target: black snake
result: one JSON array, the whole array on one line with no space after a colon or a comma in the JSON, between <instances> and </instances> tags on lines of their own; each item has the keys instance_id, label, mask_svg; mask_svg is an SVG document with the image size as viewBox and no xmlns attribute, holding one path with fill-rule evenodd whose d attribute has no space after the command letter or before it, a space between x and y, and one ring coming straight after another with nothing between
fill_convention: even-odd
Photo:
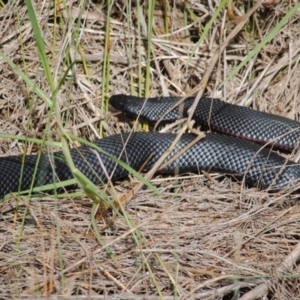
<instances>
[{"instance_id":1,"label":"black snake","mask_svg":"<svg viewBox=\"0 0 300 300\"><path fill-rule=\"evenodd\" d=\"M253 110L249 108L229 104L218 99L202 98L199 103L193 117L201 124L214 131L229 134L209 133L160 172L170 174L176 170L180 173L206 171L215 171L243 178L251 185L266 189L275 190L291 187L300 182L300 165L286 159L267 148L249 141L255 141L261 144L265 143L286 150L292 151L296 147L300 137L300 123L286 118ZM9 193L26 190L32 187L36 187L74 178L65 160L62 152L56 152L50 155L44 154L40 156L30 155L9 156L0 158L0 198ZM155 132L136 132L110 136L93 142L99 147L111 155L120 159L137 171L144 165L144 171L149 170L168 148L175 139L176 134L166 134ZM113 181L126 176L127 171L106 155L95 151L85 145L71 150L71 155L75 165L85 176L95 184L107 183L108 175ZM115 95L110 98L111 105L131 115L138 115L150 121L156 121L175 105L181 97L149 98L146 102L136 97L121 95ZM186 115L195 98L187 98L181 106L172 110L164 116L163 121L172 121ZM181 138L167 158L167 161L196 138L193 134L186 133ZM74 185L66 188L74 189ZM244 139L236 138L235 136L243 137ZM61 188L56 191L61 193Z\"/></svg>"}]
</instances>

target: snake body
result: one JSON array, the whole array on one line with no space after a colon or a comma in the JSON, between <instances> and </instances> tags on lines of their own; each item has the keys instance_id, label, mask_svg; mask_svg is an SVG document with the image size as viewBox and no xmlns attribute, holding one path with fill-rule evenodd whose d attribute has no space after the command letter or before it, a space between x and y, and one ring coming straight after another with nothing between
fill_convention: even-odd
<instances>
[{"instance_id":1,"label":"snake body","mask_svg":"<svg viewBox=\"0 0 300 300\"><path fill-rule=\"evenodd\" d=\"M195 112L194 118L201 123L211 128L228 134L207 133L205 137L183 153L169 165L159 172L169 174L179 171L180 173L206 171L215 171L242 177L251 185L272 190L276 190L293 186L300 181L300 165L287 160L269 149L257 144L234 137L239 136L262 143L269 142L283 149L294 149L300 137L300 124L295 121L282 117L260 112L247 108L228 104L218 99L202 98ZM43 154L39 157L35 155L28 155L0 157L0 198L9 193L26 190L35 187L71 179L73 175L61 152L56 152L52 154ZM168 148L176 138L176 134L166 134L155 132L144 133L138 132L130 134L126 133L114 135L95 141L95 145L111 155L125 162L134 169L139 170L143 165L144 171L149 170ZM108 177L113 181L126 176L128 172L108 155L85 145L71 150L71 156L76 167L90 180L95 184L100 184L108 181ZM139 98L122 95L115 95L110 100L113 106L130 114L139 115L152 121L156 121L173 107L178 98L148 99L146 103ZM183 108L176 108L172 110L164 117L164 122L176 119L181 115L186 115L194 99L188 98L183 104ZM181 138L167 158L167 161L194 140L195 136L187 132ZM67 188L73 189L78 186L74 185ZM57 192L62 192L60 187Z\"/></svg>"},{"instance_id":2,"label":"snake body","mask_svg":"<svg viewBox=\"0 0 300 300\"><path fill-rule=\"evenodd\" d=\"M216 131L242 138L263 144L267 143L274 145L278 148L292 152L296 147L298 142L300 142L300 123L296 121L280 116L258 111L247 107L230 104L218 99L204 97L200 99L193 116L193 119L205 126ZM110 102L114 107L123 112L135 116L139 116L151 122L157 122L162 116L164 121L170 122L187 116L188 112L195 100L195 97L189 97L180 105L174 109L173 107L183 98L181 97L148 98L146 101L141 101L141 98L120 94L111 97Z\"/></svg>"}]
</instances>

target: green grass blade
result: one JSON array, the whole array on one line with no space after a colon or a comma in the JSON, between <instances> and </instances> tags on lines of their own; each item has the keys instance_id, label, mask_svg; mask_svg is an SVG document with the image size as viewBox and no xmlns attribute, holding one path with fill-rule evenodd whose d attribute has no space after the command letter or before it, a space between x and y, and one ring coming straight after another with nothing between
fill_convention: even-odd
<instances>
[{"instance_id":1,"label":"green grass blade","mask_svg":"<svg viewBox=\"0 0 300 300\"><path fill-rule=\"evenodd\" d=\"M25 0L30 21L32 25L32 27L34 34L37 47L41 63L45 72L46 77L52 93L53 93L55 89L52 75L49 63L48 64L48 59L46 54L44 46L44 42L39 26L34 9L32 5L32 1L30 0Z\"/></svg>"},{"instance_id":2,"label":"green grass blade","mask_svg":"<svg viewBox=\"0 0 300 300\"><path fill-rule=\"evenodd\" d=\"M250 60L260 52L263 47L271 41L285 24L300 8L300 2L299 2L291 8L277 24L264 38L259 44L254 47L254 49L249 52L249 53L236 68L234 68L231 72L226 78L218 87L218 89L222 88L225 84L231 80Z\"/></svg>"}]
</instances>

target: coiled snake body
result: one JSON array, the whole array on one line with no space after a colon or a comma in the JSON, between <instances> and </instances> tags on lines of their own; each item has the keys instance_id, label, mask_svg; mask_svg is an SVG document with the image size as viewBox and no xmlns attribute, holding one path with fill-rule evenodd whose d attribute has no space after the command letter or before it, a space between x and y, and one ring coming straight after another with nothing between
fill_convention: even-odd
<instances>
[{"instance_id":1,"label":"coiled snake body","mask_svg":"<svg viewBox=\"0 0 300 300\"><path fill-rule=\"evenodd\" d=\"M213 130L228 134L209 133L202 139L182 154L172 163L159 172L164 173L173 173L176 169L179 173L206 171L216 171L242 177L251 185L276 190L291 187L300 182L300 165L286 159L265 147L245 140L245 138L260 143L268 143L282 149L292 151L296 146L300 138L300 123L286 118L253 110L249 108L228 104L218 99L202 98L194 114L195 120ZM0 157L0 198L9 193L23 190L56 182L72 179L73 175L64 158L62 152L57 152L51 155L45 154L41 155L40 159L35 155L21 156ZM136 133L115 135L98 140L93 143L111 155L125 162L137 171L148 161L143 170L149 170L168 148L174 140L177 135L154 132L144 133ZM87 146L82 146L71 150L71 155L75 165L85 176L95 184L107 182L107 174L113 181L126 176L127 171L106 155L91 149ZM151 121L157 121L181 98L177 97L156 99L151 97L146 102L136 97L121 95L116 95L110 98L111 105L131 115L138 115ZM164 116L163 121L170 121L186 115L195 98L187 98L180 107L172 110ZM196 138L193 134L186 133L181 138L167 159L167 161ZM240 140L234 136L244 137ZM74 189L76 185L68 188Z\"/></svg>"}]
</instances>

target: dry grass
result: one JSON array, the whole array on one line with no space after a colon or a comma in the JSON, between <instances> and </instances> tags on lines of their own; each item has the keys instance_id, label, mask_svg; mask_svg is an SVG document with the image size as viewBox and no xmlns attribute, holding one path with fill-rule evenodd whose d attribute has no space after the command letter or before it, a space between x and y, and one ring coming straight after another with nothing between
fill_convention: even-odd
<instances>
[{"instance_id":1,"label":"dry grass","mask_svg":"<svg viewBox=\"0 0 300 300\"><path fill-rule=\"evenodd\" d=\"M125 219L112 215L98 222L98 236L91 224L91 200L84 198L56 200L50 198L42 200L11 199L0 204L0 299L40 298L61 299L237 299L241 297L245 299L296 299L300 293L299 286L300 269L296 262L299 247L292 253L300 238L300 207L297 200L298 196L285 193L274 194L247 188L227 177L212 173L210 177L200 175L181 178L157 178L152 181L161 192L159 197L148 189L141 190L127 206L126 210L134 225L130 227ZM173 3L157 2L155 7L150 69L151 81L150 90L145 92L146 38L138 39L137 22L141 21L141 31L147 33L147 11L145 2L138 19L136 4L132 3L131 14L126 13L126 6L121 0L113 3L110 26L110 79L103 76L106 11L106 6L96 2L87 1L78 23L79 2L62 3L54 8L51 0L35 4L37 17L43 33L48 59L56 83L73 60L75 61L58 94L59 103L65 130L91 141L103 135L129 130L132 124L118 120L115 115L100 107L104 100L115 93L161 95L181 95L198 92L203 84L202 77L209 76L204 94L223 97L229 102L252 106L257 109L298 119L300 99L300 43L300 14L299 9L263 48L221 89L217 89L226 77L282 19L291 7L292 1L268 1L268 6L260 6L253 15L244 15L249 8L235 2L234 13L221 12L192 57L200 32L218 7L211 1L201 4L195 1ZM1 132L14 135L41 138L47 123L50 119L49 139L59 140L60 136L55 119L47 114L48 108L0 57L0 90ZM39 60L31 26L23 1L12 1L0 10L1 50L48 95L50 90ZM29 143L25 149L22 142L3 138L1 142L1 153L7 155L24 152L34 153L37 146ZM120 196L136 184L128 180L114 184ZM103 95L104 78L109 80L108 93ZM226 43L226 38L233 33L234 37ZM134 238L133 232L137 232L139 243ZM258 286L264 291L264 297L258 291Z\"/></svg>"}]
</instances>

